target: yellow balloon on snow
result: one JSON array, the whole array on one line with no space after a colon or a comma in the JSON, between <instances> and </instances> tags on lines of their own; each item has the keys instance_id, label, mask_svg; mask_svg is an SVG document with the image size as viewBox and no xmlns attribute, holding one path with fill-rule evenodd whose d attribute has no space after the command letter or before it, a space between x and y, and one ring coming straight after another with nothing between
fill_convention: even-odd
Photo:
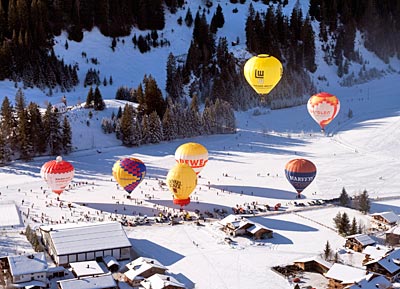
<instances>
[{"instance_id":1,"label":"yellow balloon on snow","mask_svg":"<svg viewBox=\"0 0 400 289\"><path fill-rule=\"evenodd\" d=\"M174 197L173 203L183 206L190 203L190 195L196 187L197 183L197 176L193 169L189 165L185 163L177 163L168 173L166 178L166 182L169 189Z\"/></svg>"}]
</instances>

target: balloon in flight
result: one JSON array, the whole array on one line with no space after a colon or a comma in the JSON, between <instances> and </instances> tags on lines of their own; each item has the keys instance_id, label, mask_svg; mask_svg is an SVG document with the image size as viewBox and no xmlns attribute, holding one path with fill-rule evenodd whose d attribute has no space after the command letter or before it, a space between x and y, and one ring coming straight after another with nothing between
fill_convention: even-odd
<instances>
[{"instance_id":1,"label":"balloon in flight","mask_svg":"<svg viewBox=\"0 0 400 289\"><path fill-rule=\"evenodd\" d=\"M288 162L285 167L285 174L287 179L297 192L299 196L304 189L313 181L316 175L316 167L311 161L304 159L293 159Z\"/></svg>"},{"instance_id":2,"label":"balloon in flight","mask_svg":"<svg viewBox=\"0 0 400 289\"><path fill-rule=\"evenodd\" d=\"M282 76L283 72L283 68L281 62L276 58L267 54L259 54L261 55L251 57L244 65L244 75L247 81L254 90L259 94L268 94L279 82Z\"/></svg>"},{"instance_id":3,"label":"balloon in flight","mask_svg":"<svg viewBox=\"0 0 400 289\"><path fill-rule=\"evenodd\" d=\"M175 159L177 163L186 163L194 170L196 174L199 174L206 164L208 160L208 152L206 148L202 145L198 143L190 142L181 145L176 149L175 154Z\"/></svg>"},{"instance_id":4,"label":"balloon in flight","mask_svg":"<svg viewBox=\"0 0 400 289\"><path fill-rule=\"evenodd\" d=\"M337 97L329 93L325 92L321 92L311 96L307 103L307 107L308 111L313 119L320 125L322 131L324 131L326 125L327 125L335 118L338 113L340 109L340 103Z\"/></svg>"},{"instance_id":5,"label":"balloon in flight","mask_svg":"<svg viewBox=\"0 0 400 289\"><path fill-rule=\"evenodd\" d=\"M169 189L174 196L173 203L182 206L184 206L190 203L190 195L196 187L197 183L197 176L195 172L188 164L184 163L176 163L173 168L171 168L167 175L166 180L167 185Z\"/></svg>"},{"instance_id":6,"label":"balloon in flight","mask_svg":"<svg viewBox=\"0 0 400 289\"><path fill-rule=\"evenodd\" d=\"M140 160L132 157L127 157L129 158L124 158L119 160L115 162L112 169L112 173L115 179L120 186L126 191L130 194L142 181L145 177L146 173L146 167L144 163Z\"/></svg>"},{"instance_id":7,"label":"balloon in flight","mask_svg":"<svg viewBox=\"0 0 400 289\"><path fill-rule=\"evenodd\" d=\"M71 163L63 160L61 156L57 156L56 160L49 161L42 165L40 173L42 178L43 178L53 192L59 195L64 191L73 178L75 170Z\"/></svg>"}]
</instances>

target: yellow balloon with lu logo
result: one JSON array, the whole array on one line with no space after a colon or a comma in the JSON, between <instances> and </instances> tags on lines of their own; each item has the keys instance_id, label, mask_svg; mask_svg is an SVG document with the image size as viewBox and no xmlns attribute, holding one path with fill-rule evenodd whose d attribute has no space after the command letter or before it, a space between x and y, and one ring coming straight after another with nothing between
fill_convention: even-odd
<instances>
[{"instance_id":1,"label":"yellow balloon with lu logo","mask_svg":"<svg viewBox=\"0 0 400 289\"><path fill-rule=\"evenodd\" d=\"M268 94L279 82L282 76L283 72L283 68L281 62L276 58L267 54L260 54L252 57L245 63L244 68L244 75L247 81L254 90L259 94Z\"/></svg>"},{"instance_id":2,"label":"yellow balloon with lu logo","mask_svg":"<svg viewBox=\"0 0 400 289\"><path fill-rule=\"evenodd\" d=\"M174 197L173 203L182 206L186 205L190 203L190 199L189 197L197 185L197 176L194 170L186 163L176 163L174 167L169 171L166 178L166 182L169 189Z\"/></svg>"}]
</instances>

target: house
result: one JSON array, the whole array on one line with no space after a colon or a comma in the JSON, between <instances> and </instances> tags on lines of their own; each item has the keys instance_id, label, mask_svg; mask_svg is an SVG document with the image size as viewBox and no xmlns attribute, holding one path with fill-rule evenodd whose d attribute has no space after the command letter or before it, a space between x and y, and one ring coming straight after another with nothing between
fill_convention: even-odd
<instances>
[{"instance_id":1,"label":"house","mask_svg":"<svg viewBox=\"0 0 400 289\"><path fill-rule=\"evenodd\" d=\"M372 272L386 276L390 281L394 281L399 275L400 277L400 249L396 249L389 252L384 256L378 259L365 263L365 265L366 269L370 272Z\"/></svg>"},{"instance_id":2,"label":"house","mask_svg":"<svg viewBox=\"0 0 400 289\"><path fill-rule=\"evenodd\" d=\"M226 233L231 236L235 236L248 235L256 239L273 238L273 231L270 229L260 224L250 221L244 217L240 217L231 214L218 222L222 225L222 230Z\"/></svg>"},{"instance_id":3,"label":"house","mask_svg":"<svg viewBox=\"0 0 400 289\"><path fill-rule=\"evenodd\" d=\"M399 216L393 212L391 211L387 211L389 212L383 212L375 213L371 214L371 215L374 220L383 224L392 226L396 225L399 220Z\"/></svg>"},{"instance_id":4,"label":"house","mask_svg":"<svg viewBox=\"0 0 400 289\"><path fill-rule=\"evenodd\" d=\"M100 260L106 256L112 256L119 260L129 259L131 255L131 244L122 226L119 222L100 222L98 223L75 223L52 225L43 226L39 227L42 240L49 254L57 265L61 265L66 266L70 263L83 261Z\"/></svg>"},{"instance_id":5,"label":"house","mask_svg":"<svg viewBox=\"0 0 400 289\"><path fill-rule=\"evenodd\" d=\"M59 113L65 113L67 111L67 107L65 103L61 102L62 103L57 103L53 105L52 106L53 111Z\"/></svg>"},{"instance_id":6,"label":"house","mask_svg":"<svg viewBox=\"0 0 400 289\"><path fill-rule=\"evenodd\" d=\"M365 247L376 243L372 238L367 235L363 234L354 234L356 235L351 235L346 237L345 247L353 250L357 252L362 252Z\"/></svg>"},{"instance_id":7,"label":"house","mask_svg":"<svg viewBox=\"0 0 400 289\"><path fill-rule=\"evenodd\" d=\"M103 256L103 261L106 265L108 269L112 272L117 272L120 267L120 265L118 261L112 256L105 256L104 258Z\"/></svg>"},{"instance_id":8,"label":"house","mask_svg":"<svg viewBox=\"0 0 400 289\"><path fill-rule=\"evenodd\" d=\"M14 287L18 287L22 288L30 286L34 286L40 288L47 288L48 282L47 275L48 265L44 253L40 252L35 254L25 255L11 256L7 257L8 261L8 269L11 277L11 281Z\"/></svg>"},{"instance_id":9,"label":"house","mask_svg":"<svg viewBox=\"0 0 400 289\"><path fill-rule=\"evenodd\" d=\"M349 286L346 286L345 289L386 289L393 288L391 282L384 276L379 275L375 274L368 274L362 279L357 281L353 284Z\"/></svg>"},{"instance_id":10,"label":"house","mask_svg":"<svg viewBox=\"0 0 400 289\"><path fill-rule=\"evenodd\" d=\"M362 265L366 265L364 264L373 260L381 258L387 254L388 252L392 250L393 249L388 248L388 247L376 244L377 245L371 246L366 246L362 252L365 256L365 258Z\"/></svg>"},{"instance_id":11,"label":"house","mask_svg":"<svg viewBox=\"0 0 400 289\"><path fill-rule=\"evenodd\" d=\"M185 285L177 281L174 277L160 274L154 274L154 275L144 280L140 283L145 289L185 289L186 287Z\"/></svg>"},{"instance_id":12,"label":"house","mask_svg":"<svg viewBox=\"0 0 400 289\"><path fill-rule=\"evenodd\" d=\"M75 277L79 277L78 278L82 277L91 276L101 275L107 273L99 264L98 262L94 261L86 261L82 262L76 262L70 263L71 270Z\"/></svg>"},{"instance_id":13,"label":"house","mask_svg":"<svg viewBox=\"0 0 400 289\"><path fill-rule=\"evenodd\" d=\"M167 268L158 261L151 258L140 257L125 265L128 270L124 274L124 279L132 286L139 286L141 281L142 281L146 278L150 277L155 274L166 274Z\"/></svg>"},{"instance_id":14,"label":"house","mask_svg":"<svg viewBox=\"0 0 400 289\"><path fill-rule=\"evenodd\" d=\"M388 245L395 246L400 244L400 226L395 226L387 230L385 234L386 242Z\"/></svg>"},{"instance_id":15,"label":"house","mask_svg":"<svg viewBox=\"0 0 400 289\"><path fill-rule=\"evenodd\" d=\"M321 258L317 256L313 256L315 257L310 257L304 258L294 261L294 265L295 265L305 271L312 272L316 272L322 274L326 273L332 266L332 264Z\"/></svg>"},{"instance_id":16,"label":"house","mask_svg":"<svg viewBox=\"0 0 400 289\"><path fill-rule=\"evenodd\" d=\"M365 270L346 265L335 263L331 267L325 274L325 276L329 281L328 289L342 289L347 287L364 278L365 278L366 272Z\"/></svg>"},{"instance_id":17,"label":"house","mask_svg":"<svg viewBox=\"0 0 400 289\"><path fill-rule=\"evenodd\" d=\"M119 287L114 279L111 274L105 274L92 277L86 277L70 279L65 280L57 281L57 288L60 289L118 289Z\"/></svg>"}]
</instances>

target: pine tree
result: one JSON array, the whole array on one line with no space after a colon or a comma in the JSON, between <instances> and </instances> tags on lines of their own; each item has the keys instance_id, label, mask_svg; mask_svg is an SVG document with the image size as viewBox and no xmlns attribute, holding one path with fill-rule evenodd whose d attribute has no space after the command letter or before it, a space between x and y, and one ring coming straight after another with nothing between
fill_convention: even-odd
<instances>
[{"instance_id":1,"label":"pine tree","mask_svg":"<svg viewBox=\"0 0 400 289\"><path fill-rule=\"evenodd\" d=\"M350 198L346 191L344 187L342 188L342 192L339 198L339 202L341 206L345 206L345 207L349 206L350 202Z\"/></svg>"},{"instance_id":2,"label":"pine tree","mask_svg":"<svg viewBox=\"0 0 400 289\"><path fill-rule=\"evenodd\" d=\"M4 153L5 155L5 159L9 159L12 152L12 148L16 147L17 141L16 126L16 120L14 114L14 109L11 104L7 96L3 100L0 113L1 119L1 134L4 141L4 145L5 149Z\"/></svg>"},{"instance_id":3,"label":"pine tree","mask_svg":"<svg viewBox=\"0 0 400 289\"><path fill-rule=\"evenodd\" d=\"M349 235L353 235L357 234L358 229L357 222L355 218L356 217L353 217L349 232Z\"/></svg>"},{"instance_id":4,"label":"pine tree","mask_svg":"<svg viewBox=\"0 0 400 289\"><path fill-rule=\"evenodd\" d=\"M149 142L152 143L160 143L163 139L163 131L161 121L157 113L157 112L154 111L150 114L148 124L149 130L149 135L150 137Z\"/></svg>"},{"instance_id":5,"label":"pine tree","mask_svg":"<svg viewBox=\"0 0 400 289\"><path fill-rule=\"evenodd\" d=\"M62 151L62 140L61 127L58 118L57 113L54 112L51 105L50 102L46 109L43 119L43 126L44 130L45 138L47 141L48 146L52 155L59 155Z\"/></svg>"},{"instance_id":6,"label":"pine tree","mask_svg":"<svg viewBox=\"0 0 400 289\"><path fill-rule=\"evenodd\" d=\"M162 93L160 89L159 89L155 79L150 75L151 76L146 77L145 75L143 82L145 87L144 92L143 99L144 97L144 108L143 113L149 115L154 111L156 111L160 118L162 118L166 108L166 103L162 95ZM139 94L138 96L138 101L139 99Z\"/></svg>"},{"instance_id":7,"label":"pine tree","mask_svg":"<svg viewBox=\"0 0 400 289\"><path fill-rule=\"evenodd\" d=\"M338 230L339 234L344 235L348 235L350 228L350 221L348 215L347 216L346 212L343 212L340 222L340 224Z\"/></svg>"},{"instance_id":8,"label":"pine tree","mask_svg":"<svg viewBox=\"0 0 400 289\"><path fill-rule=\"evenodd\" d=\"M185 16L185 20L184 18L185 24L189 27L191 27L193 24L193 18L192 14L190 10L190 9L189 7Z\"/></svg>"},{"instance_id":9,"label":"pine tree","mask_svg":"<svg viewBox=\"0 0 400 289\"><path fill-rule=\"evenodd\" d=\"M365 189L362 194L359 197L359 208L358 208L362 213L367 214L369 212L370 208L370 202L369 198L368 193Z\"/></svg>"},{"instance_id":10,"label":"pine tree","mask_svg":"<svg viewBox=\"0 0 400 289\"><path fill-rule=\"evenodd\" d=\"M66 154L70 154L68 153L72 152L72 132L70 124L68 120L67 116L64 116L62 127L62 136L63 152Z\"/></svg>"},{"instance_id":11,"label":"pine tree","mask_svg":"<svg viewBox=\"0 0 400 289\"><path fill-rule=\"evenodd\" d=\"M90 108L94 106L94 96L92 87L91 86L87 95L86 101L85 108Z\"/></svg>"},{"instance_id":12,"label":"pine tree","mask_svg":"<svg viewBox=\"0 0 400 289\"><path fill-rule=\"evenodd\" d=\"M339 230L340 225L342 217L341 212L338 212L334 218L333 220L336 228Z\"/></svg>"},{"instance_id":13,"label":"pine tree","mask_svg":"<svg viewBox=\"0 0 400 289\"><path fill-rule=\"evenodd\" d=\"M150 143L151 137L149 127L149 119L148 115L144 115L142 119L141 125L142 129L142 142L143 144L147 144Z\"/></svg>"},{"instance_id":14,"label":"pine tree","mask_svg":"<svg viewBox=\"0 0 400 289\"><path fill-rule=\"evenodd\" d=\"M93 106L94 110L101 111L105 109L105 103L103 99L100 91L98 86L97 85L94 92L93 101Z\"/></svg>"},{"instance_id":15,"label":"pine tree","mask_svg":"<svg viewBox=\"0 0 400 289\"><path fill-rule=\"evenodd\" d=\"M134 115L134 110L133 106L126 104L123 111L122 116L120 120L120 138L122 142L123 145L127 146L131 146L132 144L131 139L132 141L132 134L134 130L133 127L133 122L132 122Z\"/></svg>"},{"instance_id":16,"label":"pine tree","mask_svg":"<svg viewBox=\"0 0 400 289\"><path fill-rule=\"evenodd\" d=\"M325 246L324 253L324 259L326 260L330 260L332 256L332 251L329 241L327 241Z\"/></svg>"},{"instance_id":17,"label":"pine tree","mask_svg":"<svg viewBox=\"0 0 400 289\"><path fill-rule=\"evenodd\" d=\"M173 110L168 106L165 113L164 114L162 122L164 141L169 141L173 140L177 138L177 127L175 118L173 114Z\"/></svg>"},{"instance_id":18,"label":"pine tree","mask_svg":"<svg viewBox=\"0 0 400 289\"><path fill-rule=\"evenodd\" d=\"M31 160L33 155L33 151L32 140L29 136L28 117L28 115L25 109L24 109L18 113L17 138L18 136L18 145L21 159L25 161Z\"/></svg>"},{"instance_id":19,"label":"pine tree","mask_svg":"<svg viewBox=\"0 0 400 289\"><path fill-rule=\"evenodd\" d=\"M45 139L43 129L43 122L41 113L40 113L38 105L35 103L31 102L28 106L27 110L28 110L29 133L32 140L32 142L33 150L35 154L37 153L41 154L45 152L47 146L45 141L42 141Z\"/></svg>"}]
</instances>

